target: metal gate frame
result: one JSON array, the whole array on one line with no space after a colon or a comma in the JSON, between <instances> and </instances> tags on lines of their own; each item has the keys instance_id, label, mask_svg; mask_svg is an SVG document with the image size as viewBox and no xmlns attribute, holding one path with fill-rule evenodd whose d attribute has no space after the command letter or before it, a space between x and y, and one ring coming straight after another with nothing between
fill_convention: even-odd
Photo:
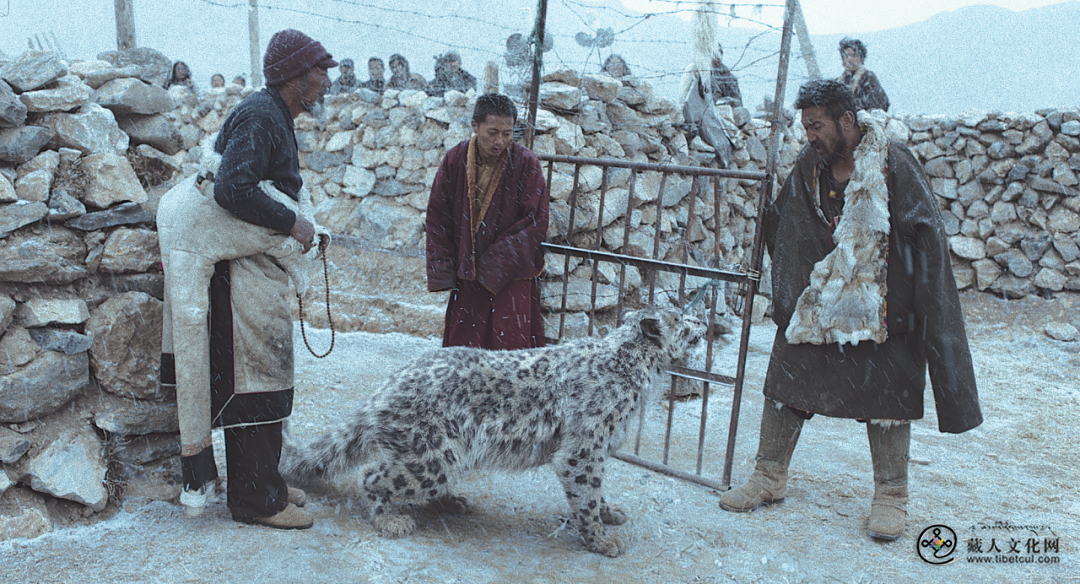
<instances>
[{"instance_id":1,"label":"metal gate frame","mask_svg":"<svg viewBox=\"0 0 1080 584\"><path fill-rule=\"evenodd\" d=\"M729 482L748 347L750 318L756 271L743 272L687 265L690 229L684 231L682 243L682 264L659 260L664 191L669 175L676 174L694 177L689 198L688 217L693 217L697 195L706 181L711 177L715 222L714 235L724 226L719 221L722 192L720 178L746 179L763 181L763 188L768 189L772 178L765 173L566 156L540 154L540 160L547 163L547 182L550 187L554 163L574 164L573 186L569 199L570 212L566 241L571 242L574 238L581 166L589 165L603 168L593 250L544 242L542 246L545 252L564 255L558 339L564 338L570 257L578 257L593 263L592 280L587 335L592 336L596 310L596 298L599 270L594 268L599 261L620 265L616 311L617 324L621 324L627 266L637 267L649 276L648 304L654 304L657 270L680 275L678 298L681 306L686 307L686 277L692 276L737 283L744 292L742 332L736 373L734 377L711 372L713 356L717 302L725 302L713 285L709 294L705 371L674 366L670 371L671 385L662 463L640 458L645 409L640 410L639 425L633 453L615 453L616 458L671 476L719 490L727 490ZM626 217L632 214L637 175L642 171L662 172L656 200L657 213L651 259L600 250L604 220L604 203L608 188L609 168L631 169ZM673 419L676 383L679 378L703 382L702 404L695 475L668 466ZM702 476L710 384L734 385L732 413L722 483ZM628 220L623 227L623 252L627 250L631 228ZM761 238L756 237L751 257L760 257ZM721 257L720 238L714 236L716 257Z\"/></svg>"},{"instance_id":2,"label":"metal gate frame","mask_svg":"<svg viewBox=\"0 0 1080 584\"><path fill-rule=\"evenodd\" d=\"M763 256L763 222L766 206L772 200L783 122L783 107L793 24L798 0L787 0L765 173L546 154L537 154L547 165L547 185L550 193L553 166L557 163L574 164L573 185L569 200L570 211L566 242L573 243L580 171L583 165L601 166L602 172L594 250L544 242L542 246L547 253L563 254L562 297L558 338L564 334L570 256L578 257L592 262L592 283L587 334L592 335L596 309L596 296L599 273L597 262L607 262L620 265L616 319L621 320L627 265L637 267L649 273L649 304L653 304L657 270L680 274L679 304L686 307L685 284L687 275L737 283L742 291L742 323L735 377L711 373L712 365L716 303L721 301L715 286L711 286L706 338L707 342L705 371L674 367L669 372L671 380L662 463L639 457L644 423L644 407L640 410L639 423L633 454L618 451L613 457L659 473L720 491L730 489L732 463L740 409L754 300L757 290ZM749 270L740 272L687 265L691 219L694 215L695 202L705 177L711 177L713 188L715 257L721 257L719 240L720 178L761 180ZM702 381L703 390L695 473L684 472L668 465L674 412L675 386L679 378ZM671 174L693 176L686 229L684 233L682 264L658 260L665 183ZM656 171L662 174L656 201L657 209L652 258L640 258L627 255L636 180L640 171ZM722 477L720 482L702 476L710 384L733 385L732 402ZM631 169L621 254L601 250L604 206L610 167ZM531 104L529 128L535 127L535 100ZM534 73L532 100L537 96L538 71Z\"/></svg>"}]
</instances>

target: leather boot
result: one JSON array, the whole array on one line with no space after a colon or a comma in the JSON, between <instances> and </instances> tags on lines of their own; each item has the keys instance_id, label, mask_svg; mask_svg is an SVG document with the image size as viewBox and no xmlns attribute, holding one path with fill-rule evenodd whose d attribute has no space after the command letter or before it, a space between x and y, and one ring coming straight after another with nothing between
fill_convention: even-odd
<instances>
[{"instance_id":1,"label":"leather boot","mask_svg":"<svg viewBox=\"0 0 1080 584\"><path fill-rule=\"evenodd\" d=\"M867 430L873 465L875 487L867 533L874 538L887 541L894 541L900 537L906 525L906 505L908 501L907 474L910 444L910 423L905 423L886 427L868 421Z\"/></svg>"},{"instance_id":2,"label":"leather boot","mask_svg":"<svg viewBox=\"0 0 1080 584\"><path fill-rule=\"evenodd\" d=\"M726 511L737 512L748 512L764 505L783 502L786 492L787 472L791 457L799 436L804 420L785 407L777 407L777 402L766 400L762 417L758 452L756 456L757 463L751 476L745 484L722 494L719 506Z\"/></svg>"},{"instance_id":3,"label":"leather boot","mask_svg":"<svg viewBox=\"0 0 1080 584\"><path fill-rule=\"evenodd\" d=\"M282 530L304 530L312 527L314 523L313 517L307 512L299 508L290 502L284 510L272 516L257 518L250 521L250 523L269 527Z\"/></svg>"}]
</instances>

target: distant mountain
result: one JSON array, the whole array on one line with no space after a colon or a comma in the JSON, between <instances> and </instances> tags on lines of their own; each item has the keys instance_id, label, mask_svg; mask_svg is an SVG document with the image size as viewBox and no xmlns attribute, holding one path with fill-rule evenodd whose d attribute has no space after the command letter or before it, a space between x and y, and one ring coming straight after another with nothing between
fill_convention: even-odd
<instances>
[{"instance_id":1,"label":"distant mountain","mask_svg":"<svg viewBox=\"0 0 1080 584\"><path fill-rule=\"evenodd\" d=\"M991 111L1030 111L1051 107L1077 106L1080 102L1080 75L1075 71L1080 58L1080 2L1075 1L1018 12L987 6L976 6L934 16L926 21L893 29L856 35L869 47L866 65L878 75L891 100L891 112L953 114L972 108ZM725 61L739 77L744 100L752 107L774 94L777 57L781 35L776 32L764 33L734 27L724 29ZM685 58L620 47L632 65L660 76L656 83L671 97L679 85L666 82L675 59ZM812 35L816 56L823 77L835 78L842 73L837 42L846 35ZM651 18L633 31L640 38L689 38L689 24L676 19L653 23ZM799 85L809 78L794 38L785 100L790 104ZM678 48L678 53L688 52L689 45Z\"/></svg>"},{"instance_id":2,"label":"distant mountain","mask_svg":"<svg viewBox=\"0 0 1080 584\"><path fill-rule=\"evenodd\" d=\"M1080 55L1080 0L1019 12L984 6L964 8L904 27L858 35L868 46L867 66L878 75L896 112L954 114L968 109L1028 111L1049 107L1076 106L1080 95L1080 78L1075 71ZM529 34L534 21L535 0L453 0L439 4L424 0L368 0L364 2L260 0L260 39L262 51L275 31L295 27L322 41L337 58L352 57L356 62L358 76L366 80L366 58L401 53L410 59L413 71L431 79L435 56L451 49L461 52L464 67L479 78L488 60L502 64L506 38L513 33ZM578 0L550 3L547 23L555 48L544 56L546 70L563 67L598 73L602 60L614 52L623 55L635 75L649 79L660 94L676 99L682 72L691 60L689 21L672 14L646 16L627 10L619 0ZM207 86L211 74L220 72L229 78L249 70L247 2L208 0L138 0L135 10L137 42L189 63L198 85ZM25 37L55 35L68 57L86 59L116 47L112 3L95 0L37 0L36 10L13 9L0 23L12 35L0 35L0 50L13 57L26 48ZM739 28L738 21L721 29L726 61L740 80L744 100L753 108L774 94L780 32ZM811 35L823 75L834 78L842 72L836 44L843 35ZM794 41L786 96L788 104L808 75ZM611 45L599 49L580 46L605 28L615 32ZM503 81L510 77L504 67Z\"/></svg>"},{"instance_id":3,"label":"distant mountain","mask_svg":"<svg viewBox=\"0 0 1080 584\"><path fill-rule=\"evenodd\" d=\"M1080 56L1080 2L1071 2L1018 12L987 6L970 7L937 15L926 21L894 29L861 35L868 48L867 66L877 74L886 88L894 108L902 112L957 113L970 108L1006 111L1031 111L1050 107L1077 106L1080 101L1080 77L1075 72ZM836 47L841 35L814 37L815 45L827 66L823 72L839 75L841 68Z\"/></svg>"}]
</instances>

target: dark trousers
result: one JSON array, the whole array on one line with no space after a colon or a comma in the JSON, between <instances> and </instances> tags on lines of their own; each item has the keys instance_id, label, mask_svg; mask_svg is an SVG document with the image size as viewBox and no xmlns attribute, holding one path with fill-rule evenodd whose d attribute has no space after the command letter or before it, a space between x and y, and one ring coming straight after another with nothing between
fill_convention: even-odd
<instances>
[{"instance_id":1,"label":"dark trousers","mask_svg":"<svg viewBox=\"0 0 1080 584\"><path fill-rule=\"evenodd\" d=\"M257 518L271 516L285 509L287 505L287 484L278 470L282 446L282 423L274 423L224 429L227 467L227 500L233 519L240 521L250 521Z\"/></svg>"}]
</instances>

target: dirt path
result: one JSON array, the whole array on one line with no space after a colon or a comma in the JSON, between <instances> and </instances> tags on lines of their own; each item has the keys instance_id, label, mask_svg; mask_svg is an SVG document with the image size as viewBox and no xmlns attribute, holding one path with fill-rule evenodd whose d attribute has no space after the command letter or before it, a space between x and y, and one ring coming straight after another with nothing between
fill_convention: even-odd
<instances>
[{"instance_id":1,"label":"dirt path","mask_svg":"<svg viewBox=\"0 0 1080 584\"><path fill-rule=\"evenodd\" d=\"M1075 300L1005 302L981 295L964 296L985 424L961 436L938 434L933 414L913 425L908 530L898 542L882 545L864 535L872 488L870 459L863 426L851 421L817 417L807 424L795 454L786 503L742 516L718 509L718 493L613 460L608 469L609 498L625 507L631 521L615 530L629 539L629 552L614 560L585 552L566 522L566 502L548 468L518 475L477 473L459 487L475 510L465 517L421 515L416 535L398 540L381 539L348 500L319 495L308 504L318 520L312 531L293 533L237 524L229 520L223 495L213 501L202 516L189 519L177 504L130 499L108 519L95 524L60 528L37 539L0 542L0 582L529 582L541 583L798 582L1066 582L1080 579L1080 477L1075 452L1080 436L1074 415L1080 399L1080 344L1051 341L1040 329L1050 319L1068 322L1078 316ZM339 335L333 355L315 361L298 341L297 399L291 432L305 438L339 419L386 374L437 340L422 336L353 332ZM397 291L380 295L341 289L335 305L352 315L352 331L393 324L400 306L433 319L410 332L437 334L442 296L428 295L404 277ZM775 326L763 325L754 328L732 480L740 485L752 470L762 401L760 390ZM720 480L731 400L730 390L722 387L711 397L704 474ZM672 465L693 472L700 400L676 404ZM916 554L920 531L938 523L955 530L958 562L931 566ZM648 406L643 457L660 458L666 409L659 401ZM1003 549L997 556L1032 562L971 564L973 539ZM389 307L376 317L343 304L349 292L367 304ZM316 350L329 345L329 331L307 329ZM727 346L719 362L734 363L736 347ZM1027 554L1029 541L1037 541L1039 553Z\"/></svg>"}]
</instances>

